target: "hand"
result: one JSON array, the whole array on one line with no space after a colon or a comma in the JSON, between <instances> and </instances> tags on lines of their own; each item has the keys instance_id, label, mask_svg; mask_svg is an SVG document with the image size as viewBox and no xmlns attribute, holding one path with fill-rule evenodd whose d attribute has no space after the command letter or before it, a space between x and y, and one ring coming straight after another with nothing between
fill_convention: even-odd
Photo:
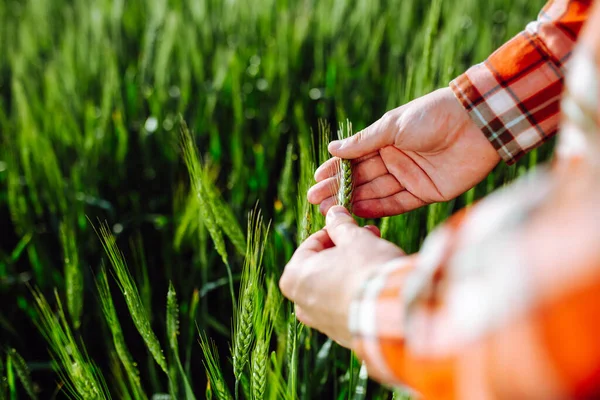
<instances>
[{"instance_id":1,"label":"hand","mask_svg":"<svg viewBox=\"0 0 600 400\"><path fill-rule=\"evenodd\" d=\"M393 259L405 256L401 249L379 237L379 230L375 227L360 228L345 208L338 206L330 209L327 215L327 224L325 228L307 238L299 247L286 267L280 281L280 287L284 295L296 304L296 316L301 322L322 332L343 346L350 347L352 337L348 328L348 313L351 302L361 285L375 268Z\"/></svg>"},{"instance_id":2,"label":"hand","mask_svg":"<svg viewBox=\"0 0 600 400\"><path fill-rule=\"evenodd\" d=\"M456 98L449 87L429 94L388 112L380 119L364 130L343 141L332 141L329 146L330 153L335 156L319 167L315 174L316 184L308 191L308 200L314 204L320 204L320 210L324 215L335 202L334 194L338 186L335 171L339 158L352 159L354 183L353 211L358 217L375 218L400 214L433 202L447 201L463 193L481 181L500 160L499 155Z\"/></svg>"}]
</instances>

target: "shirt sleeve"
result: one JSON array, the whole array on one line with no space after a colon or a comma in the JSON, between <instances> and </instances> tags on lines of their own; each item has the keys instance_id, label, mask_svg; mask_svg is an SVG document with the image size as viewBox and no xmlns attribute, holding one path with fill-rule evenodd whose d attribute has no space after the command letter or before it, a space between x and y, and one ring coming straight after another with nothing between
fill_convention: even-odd
<instances>
[{"instance_id":1,"label":"shirt sleeve","mask_svg":"<svg viewBox=\"0 0 600 400\"><path fill-rule=\"evenodd\" d=\"M365 361L369 375L385 383L408 387L425 398L438 399L526 398L531 399L570 398L597 398L600 393L600 342L596 339L600 326L600 236L600 210L597 206L600 189L591 197L582 196L561 198L548 208L547 200L563 189L556 191L555 177L539 169L538 174L490 196L480 203L456 215L427 238L419 255L394 261L382 267L367 281L351 305L349 325L354 337L353 347L359 357Z\"/></svg>"},{"instance_id":2,"label":"shirt sleeve","mask_svg":"<svg viewBox=\"0 0 600 400\"><path fill-rule=\"evenodd\" d=\"M517 161L521 156L549 139L556 133L559 120L559 106L565 68L581 28L587 17L592 1L555 0L548 3L540 13L537 21L532 22L520 33L495 52L483 63L473 66L450 83L451 88L472 119L477 124L505 162L511 164Z\"/></svg>"}]
</instances>

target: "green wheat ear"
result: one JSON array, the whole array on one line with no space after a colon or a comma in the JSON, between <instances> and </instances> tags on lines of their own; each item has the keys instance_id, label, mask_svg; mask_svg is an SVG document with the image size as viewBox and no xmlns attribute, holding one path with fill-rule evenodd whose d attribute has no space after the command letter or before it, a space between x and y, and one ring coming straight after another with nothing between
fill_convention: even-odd
<instances>
[{"instance_id":1,"label":"green wheat ear","mask_svg":"<svg viewBox=\"0 0 600 400\"><path fill-rule=\"evenodd\" d=\"M182 120L180 142L184 161L188 171L193 190L195 191L200 216L205 222L210 235L213 240L216 250L226 265L229 265L228 256L226 249L222 231L217 222L210 203L212 197L208 194L204 180L205 176L195 144L186 124Z\"/></svg>"},{"instance_id":2,"label":"green wheat ear","mask_svg":"<svg viewBox=\"0 0 600 400\"><path fill-rule=\"evenodd\" d=\"M63 306L56 290L55 297L57 305L57 313L53 312L51 307L46 299L38 289L31 289L34 299L39 319L34 321L50 346L55 360L53 367L64 382L70 398L97 399L110 399L102 374L88 356L84 344L80 341L76 341L72 331L67 321Z\"/></svg>"},{"instance_id":3,"label":"green wheat ear","mask_svg":"<svg viewBox=\"0 0 600 400\"><path fill-rule=\"evenodd\" d=\"M338 165L339 187L337 191L337 204L343 206L352 214L352 205L354 185L351 160L345 159L341 159ZM338 139L343 139L351 137L353 135L351 122L347 119L345 126L342 122L338 130Z\"/></svg>"},{"instance_id":4,"label":"green wheat ear","mask_svg":"<svg viewBox=\"0 0 600 400\"><path fill-rule=\"evenodd\" d=\"M106 224L100 224L99 230L96 232L109 259L111 264L120 288L124 296L128 308L135 326L142 337L147 347L154 359L164 372L168 375L168 371L167 364L160 343L151 327L147 311L143 304L137 288L129 271L123 255L118 247L116 243L116 239L112 234Z\"/></svg>"},{"instance_id":5,"label":"green wheat ear","mask_svg":"<svg viewBox=\"0 0 600 400\"><path fill-rule=\"evenodd\" d=\"M79 329L81 317L83 309L84 294L83 277L79 262L75 231L70 223L63 221L60 225L60 238L63 251L64 261L64 268L67 309L72 320L75 329Z\"/></svg>"},{"instance_id":6,"label":"green wheat ear","mask_svg":"<svg viewBox=\"0 0 600 400\"><path fill-rule=\"evenodd\" d=\"M208 184L207 174L202 164L191 134L184 120L181 121L180 144L184 161L186 165L197 203L197 207L201 218L213 241L216 250L226 267L228 276L230 293L232 304L236 304L235 295L233 285L233 278L223 235L223 231L231 238L234 245L242 251L245 243L243 234L233 227L237 225L233 213L225 202L219 200L214 188Z\"/></svg>"},{"instance_id":7,"label":"green wheat ear","mask_svg":"<svg viewBox=\"0 0 600 400\"><path fill-rule=\"evenodd\" d=\"M13 348L9 350L8 355L12 362L12 367L14 368L21 383L26 392L31 399L37 399L37 395L35 394L34 385L30 375L30 373L25 361L17 351Z\"/></svg>"},{"instance_id":8,"label":"green wheat ear","mask_svg":"<svg viewBox=\"0 0 600 400\"><path fill-rule=\"evenodd\" d=\"M209 340L203 332L199 334L200 345L205 359L203 363L208 377L208 381L206 399L211 398L213 393L218 400L231 400L232 398L221 370L219 359L218 351L214 342Z\"/></svg>"},{"instance_id":9,"label":"green wheat ear","mask_svg":"<svg viewBox=\"0 0 600 400\"><path fill-rule=\"evenodd\" d=\"M254 324L255 317L261 310L261 296L263 296L262 282L263 270L262 262L267 240L269 227L264 225L260 211L255 210L249 215L246 255L242 272L239 301L238 306L234 313L233 340L232 353L234 375L236 384L234 393L237 399L238 388L244 377L244 370L249 361L249 355L251 346L255 339Z\"/></svg>"},{"instance_id":10,"label":"green wheat ear","mask_svg":"<svg viewBox=\"0 0 600 400\"><path fill-rule=\"evenodd\" d=\"M142 389L139 375L139 371L127 347L111 294L107 274L103 266L96 282L102 309L104 316L112 335L117 357L125 370L125 374L137 399L145 399L147 398Z\"/></svg>"},{"instance_id":11,"label":"green wheat ear","mask_svg":"<svg viewBox=\"0 0 600 400\"><path fill-rule=\"evenodd\" d=\"M264 307L263 313L257 318L256 325L257 336L255 345L251 356L251 386L253 398L257 400L265 398L268 376L268 368L269 348L273 327L273 321L268 308Z\"/></svg>"},{"instance_id":12,"label":"green wheat ear","mask_svg":"<svg viewBox=\"0 0 600 400\"><path fill-rule=\"evenodd\" d=\"M191 386L180 359L178 341L177 337L179 334L179 308L175 290L172 283L170 281L167 296L167 311L166 320L167 334L170 348L173 353L174 358L177 368L178 373L184 385L185 395L186 400L196 400ZM178 376L175 373L175 378ZM173 384L177 384L174 381Z\"/></svg>"}]
</instances>

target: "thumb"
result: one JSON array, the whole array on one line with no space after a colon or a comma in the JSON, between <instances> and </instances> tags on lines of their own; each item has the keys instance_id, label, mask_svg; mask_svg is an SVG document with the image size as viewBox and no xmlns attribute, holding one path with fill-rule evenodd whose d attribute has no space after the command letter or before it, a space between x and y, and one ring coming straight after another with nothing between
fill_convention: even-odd
<instances>
[{"instance_id":1,"label":"thumb","mask_svg":"<svg viewBox=\"0 0 600 400\"><path fill-rule=\"evenodd\" d=\"M374 237L373 233L366 229L360 228L355 220L350 214L347 209L341 206L332 206L329 210L326 216L326 227L325 227L330 238L335 245L341 245L351 243L356 240L357 236L364 235L371 238Z\"/></svg>"},{"instance_id":2,"label":"thumb","mask_svg":"<svg viewBox=\"0 0 600 400\"><path fill-rule=\"evenodd\" d=\"M392 118L387 114L381 118L370 126L348 138L341 140L336 140L331 142L328 147L329 152L334 156L346 159L355 159L378 150L389 145L393 144L395 135L394 124L390 122Z\"/></svg>"}]
</instances>

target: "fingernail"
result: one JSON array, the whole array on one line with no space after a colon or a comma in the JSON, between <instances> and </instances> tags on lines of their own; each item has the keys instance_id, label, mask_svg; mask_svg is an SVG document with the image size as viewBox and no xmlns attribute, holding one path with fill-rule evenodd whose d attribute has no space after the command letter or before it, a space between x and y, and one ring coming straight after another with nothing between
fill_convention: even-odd
<instances>
[{"instance_id":1,"label":"fingernail","mask_svg":"<svg viewBox=\"0 0 600 400\"><path fill-rule=\"evenodd\" d=\"M328 148L330 152L336 151L343 147L343 140L334 140L336 141L332 141L329 145Z\"/></svg>"},{"instance_id":2,"label":"fingernail","mask_svg":"<svg viewBox=\"0 0 600 400\"><path fill-rule=\"evenodd\" d=\"M343 216L348 216L350 215L347 209L341 206L334 206L329 209L329 210L326 216L326 223L328 224L330 223L337 218Z\"/></svg>"}]
</instances>

